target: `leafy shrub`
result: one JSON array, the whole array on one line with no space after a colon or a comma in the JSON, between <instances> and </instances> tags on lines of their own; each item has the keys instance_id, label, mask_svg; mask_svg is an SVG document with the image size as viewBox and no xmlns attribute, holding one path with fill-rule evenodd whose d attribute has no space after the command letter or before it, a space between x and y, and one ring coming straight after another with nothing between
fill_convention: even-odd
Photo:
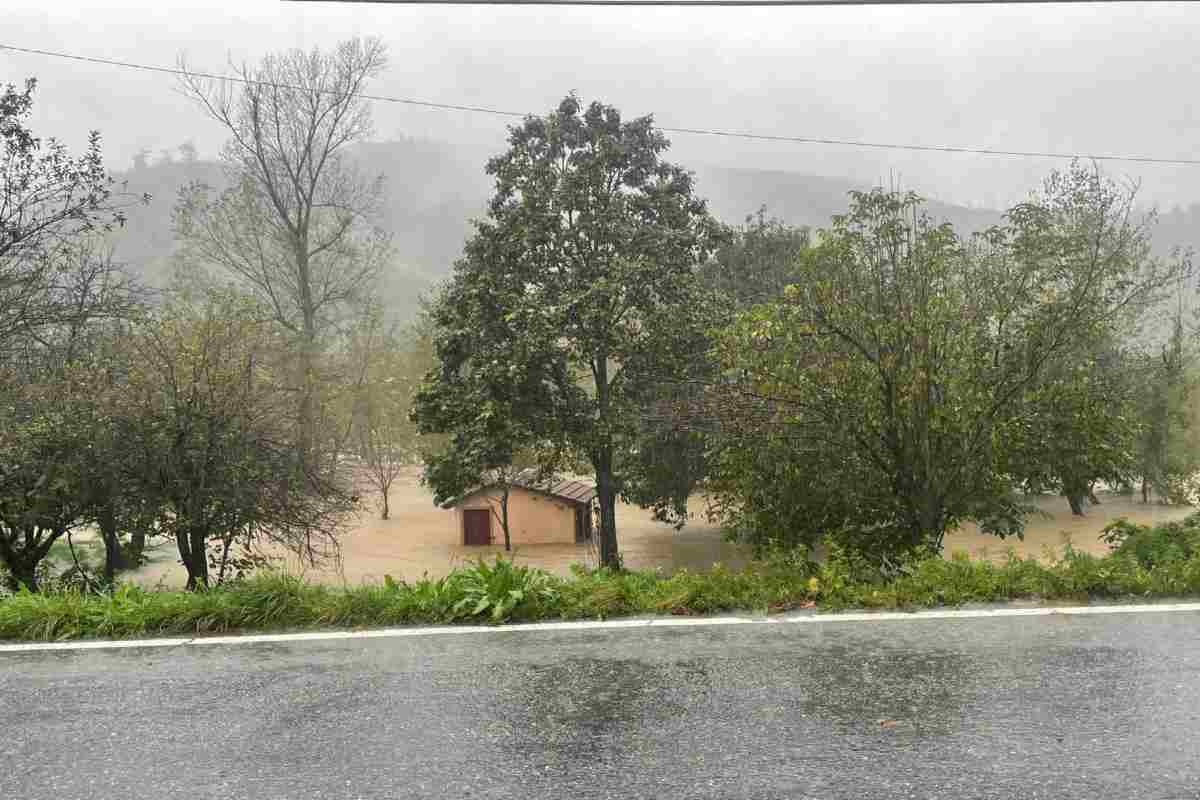
<instances>
[{"instance_id":1,"label":"leafy shrub","mask_svg":"<svg viewBox=\"0 0 1200 800\"><path fill-rule=\"evenodd\" d=\"M1160 565L1187 561L1200 552L1200 514L1193 514L1180 521L1164 523L1153 527L1133 524L1122 517L1103 528L1100 538L1113 547L1113 555L1131 557L1144 567L1150 569Z\"/></svg>"},{"instance_id":2,"label":"leafy shrub","mask_svg":"<svg viewBox=\"0 0 1200 800\"><path fill-rule=\"evenodd\" d=\"M1200 504L1200 472L1194 473L1170 473L1161 477L1156 486L1156 490L1160 492L1168 504L1175 505L1183 505L1194 506Z\"/></svg>"},{"instance_id":3,"label":"leafy shrub","mask_svg":"<svg viewBox=\"0 0 1200 800\"><path fill-rule=\"evenodd\" d=\"M451 609L456 616L477 617L486 615L494 622L500 622L522 615L535 616L539 606L549 604L557 599L559 580L544 570L526 566L519 566L498 556L493 564L489 565L481 559L473 566L456 571L450 577L461 596Z\"/></svg>"},{"instance_id":4,"label":"leafy shrub","mask_svg":"<svg viewBox=\"0 0 1200 800\"><path fill-rule=\"evenodd\" d=\"M155 590L124 584L105 594L70 588L34 593L25 590L0 598L0 639L50 640L90 636L119 637L182 635L327 626L348 627L561 618L604 618L642 614L700 614L739 610L769 612L820 604L824 609L947 606L1021 598L1162 597L1200 594L1200 514L1180 522L1149 528L1118 520L1104 534L1117 548L1107 556L1095 556L1067 547L1062 555L1046 562L1010 555L1000 564L965 557L914 556L892 565L891 574L835 546L818 567L806 558L775 558L735 572L718 565L705 572L620 571L575 567L567 580L499 558L490 564L481 561L437 580L427 576L409 584L386 576L382 584L337 588L307 583L295 576L269 572L196 592Z\"/></svg>"},{"instance_id":5,"label":"leafy shrub","mask_svg":"<svg viewBox=\"0 0 1200 800\"><path fill-rule=\"evenodd\" d=\"M662 577L656 573L648 571L618 571L607 568L589 569L573 564L572 571L575 579L562 583L560 597L560 612L563 617L571 619L601 619L647 612L649 608L646 599Z\"/></svg>"}]
</instances>

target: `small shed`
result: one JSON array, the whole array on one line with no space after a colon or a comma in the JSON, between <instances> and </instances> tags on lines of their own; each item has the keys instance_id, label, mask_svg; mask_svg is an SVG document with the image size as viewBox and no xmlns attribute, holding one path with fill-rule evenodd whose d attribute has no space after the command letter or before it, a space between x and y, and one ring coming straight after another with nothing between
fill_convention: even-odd
<instances>
[{"instance_id":1,"label":"small shed","mask_svg":"<svg viewBox=\"0 0 1200 800\"><path fill-rule=\"evenodd\" d=\"M518 474L509 484L508 515L511 544L566 544L583 542L591 538L593 523L593 506L597 493L593 484L580 480L556 479L538 481L534 470L528 470ZM445 504L445 508L452 509L457 541L464 545L502 544L504 540L501 504L503 489L502 485L494 484L480 488Z\"/></svg>"}]
</instances>

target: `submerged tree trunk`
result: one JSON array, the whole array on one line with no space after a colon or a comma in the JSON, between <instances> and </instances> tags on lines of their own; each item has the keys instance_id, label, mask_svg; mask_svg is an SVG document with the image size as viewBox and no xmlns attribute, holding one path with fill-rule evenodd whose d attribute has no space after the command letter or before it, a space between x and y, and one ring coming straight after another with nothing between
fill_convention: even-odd
<instances>
[{"instance_id":1,"label":"submerged tree trunk","mask_svg":"<svg viewBox=\"0 0 1200 800\"><path fill-rule=\"evenodd\" d=\"M297 270L297 286L303 327L301 349L301 388L299 414L299 437L303 468L312 468L315 456L317 413L316 368L317 324L313 293L307 220L297 233L294 244Z\"/></svg>"},{"instance_id":2,"label":"submerged tree trunk","mask_svg":"<svg viewBox=\"0 0 1200 800\"><path fill-rule=\"evenodd\" d=\"M1062 494L1067 500L1074 516L1085 516L1085 504L1090 493L1090 483L1086 480L1071 476L1063 476L1061 480Z\"/></svg>"},{"instance_id":3,"label":"submerged tree trunk","mask_svg":"<svg viewBox=\"0 0 1200 800\"><path fill-rule=\"evenodd\" d=\"M616 536L615 515L615 507L616 493L611 469L604 464L596 466L597 488L597 497L600 509L599 542L599 552L600 566L618 570L621 566Z\"/></svg>"},{"instance_id":4,"label":"submerged tree trunk","mask_svg":"<svg viewBox=\"0 0 1200 800\"><path fill-rule=\"evenodd\" d=\"M1148 504L1150 501L1150 483L1144 476L1141 483L1141 488L1142 500L1144 504Z\"/></svg>"},{"instance_id":5,"label":"submerged tree trunk","mask_svg":"<svg viewBox=\"0 0 1200 800\"><path fill-rule=\"evenodd\" d=\"M49 531L35 527L31 529L17 527L0 532L1 536L11 536L11 539L0 538L0 565L8 572L7 585L13 592L23 587L35 592L40 589L37 571L39 565L47 555L53 544L62 536L65 531ZM13 548L13 543L22 543L26 545L20 549Z\"/></svg>"},{"instance_id":6,"label":"submerged tree trunk","mask_svg":"<svg viewBox=\"0 0 1200 800\"><path fill-rule=\"evenodd\" d=\"M224 536L217 578L217 586L223 583L229 558L229 554L235 538L234 533L228 533Z\"/></svg>"},{"instance_id":7,"label":"submerged tree trunk","mask_svg":"<svg viewBox=\"0 0 1200 800\"><path fill-rule=\"evenodd\" d=\"M381 519L384 520L388 520L389 518L390 511L387 486L381 489L382 500Z\"/></svg>"},{"instance_id":8,"label":"submerged tree trunk","mask_svg":"<svg viewBox=\"0 0 1200 800\"><path fill-rule=\"evenodd\" d=\"M103 531L101 533L105 550L105 559L103 571L104 582L109 585L114 584L117 572L126 569L128 565L125 554L117 537L114 530L111 534Z\"/></svg>"},{"instance_id":9,"label":"submerged tree trunk","mask_svg":"<svg viewBox=\"0 0 1200 800\"><path fill-rule=\"evenodd\" d=\"M115 582L116 573L127 568L129 564L126 553L122 548L117 529L115 511L112 501L104 504L99 514L98 525L105 550L104 575L104 582L110 585Z\"/></svg>"},{"instance_id":10,"label":"submerged tree trunk","mask_svg":"<svg viewBox=\"0 0 1200 800\"><path fill-rule=\"evenodd\" d=\"M597 481L597 497L600 509L599 542L599 554L600 566L616 570L622 568L616 537L615 512L616 488L613 471L613 449L611 441L603 441L591 455ZM605 426L609 424L610 406L610 386L608 380L608 351L601 351L596 354L593 363L593 375L595 379L597 407L600 425Z\"/></svg>"},{"instance_id":11,"label":"submerged tree trunk","mask_svg":"<svg viewBox=\"0 0 1200 800\"><path fill-rule=\"evenodd\" d=\"M129 565L133 567L139 566L142 563L146 540L146 534L144 530L139 528L131 532L129 541L125 547L126 557Z\"/></svg>"},{"instance_id":12,"label":"submerged tree trunk","mask_svg":"<svg viewBox=\"0 0 1200 800\"><path fill-rule=\"evenodd\" d=\"M511 552L511 543L508 510L508 504L510 493L510 487L506 483L503 488L501 499L501 522L504 538L505 552Z\"/></svg>"},{"instance_id":13,"label":"submerged tree trunk","mask_svg":"<svg viewBox=\"0 0 1200 800\"><path fill-rule=\"evenodd\" d=\"M30 560L19 560L14 563L10 563L6 565L9 572L8 581L10 590L17 591L23 587L34 593L39 590L36 568L38 562Z\"/></svg>"},{"instance_id":14,"label":"submerged tree trunk","mask_svg":"<svg viewBox=\"0 0 1200 800\"><path fill-rule=\"evenodd\" d=\"M176 532L176 539L181 559L188 574L186 588L191 591L208 584L207 543L206 531L197 525L186 525Z\"/></svg>"}]
</instances>

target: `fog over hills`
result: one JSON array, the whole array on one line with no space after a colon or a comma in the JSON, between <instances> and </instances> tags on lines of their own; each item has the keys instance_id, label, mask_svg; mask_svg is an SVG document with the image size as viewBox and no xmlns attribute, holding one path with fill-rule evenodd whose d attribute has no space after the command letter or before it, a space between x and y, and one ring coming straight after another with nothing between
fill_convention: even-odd
<instances>
[{"instance_id":1,"label":"fog over hills","mask_svg":"<svg viewBox=\"0 0 1200 800\"><path fill-rule=\"evenodd\" d=\"M395 259L384 280L384 296L395 316L406 318L416 310L420 294L448 274L471 230L471 220L484 214L492 183L484 171L487 151L458 148L435 141L405 138L359 145L353 155L366 174L384 176L386 189L379 224L393 235ZM849 191L872 188L849 180L776 170L685 164L696 173L697 192L708 200L712 213L724 222L736 224L763 207L768 215L794 225L827 226L831 216L846 210ZM113 236L119 258L153 285L163 286L171 274L175 247L172 214L180 188L195 180L218 186L224 181L221 165L211 161L181 158L164 152L157 161L114 174L131 192L151 194L149 205L132 209L126 228ZM1200 241L1200 204L1161 215L1156 230L1156 249L1162 253ZM976 231L1001 220L1001 211L943 203L928 197L928 209L935 218L951 222L960 232Z\"/></svg>"}]
</instances>

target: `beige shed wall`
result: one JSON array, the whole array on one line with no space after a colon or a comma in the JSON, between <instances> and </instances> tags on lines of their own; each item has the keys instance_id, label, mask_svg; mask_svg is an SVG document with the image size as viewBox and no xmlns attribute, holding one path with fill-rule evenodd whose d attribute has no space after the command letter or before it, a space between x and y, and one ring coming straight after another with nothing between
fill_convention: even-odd
<instances>
[{"instance_id":1,"label":"beige shed wall","mask_svg":"<svg viewBox=\"0 0 1200 800\"><path fill-rule=\"evenodd\" d=\"M510 535L513 544L575 543L575 524L574 505L545 495L514 487L510 491L508 507ZM491 520L493 544L503 544L503 531L498 517L501 492L495 489L470 495L454 507L453 516L452 542L458 544L463 543L463 509L483 509L494 510L495 514Z\"/></svg>"}]
</instances>

